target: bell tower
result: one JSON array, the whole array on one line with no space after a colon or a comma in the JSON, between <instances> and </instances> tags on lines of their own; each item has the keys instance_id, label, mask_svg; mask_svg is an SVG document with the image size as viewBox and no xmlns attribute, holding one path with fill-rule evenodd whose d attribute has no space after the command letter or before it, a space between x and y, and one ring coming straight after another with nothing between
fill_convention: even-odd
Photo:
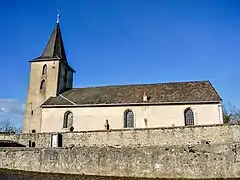
<instances>
[{"instance_id":1,"label":"bell tower","mask_svg":"<svg viewBox=\"0 0 240 180\"><path fill-rule=\"evenodd\" d=\"M68 63L65 51L61 33L59 19L59 14L58 12L57 22L53 31L41 56L38 57L30 61L30 74L29 81L27 98L25 108L25 112L23 126L23 133L41 132L41 127L42 113L41 106L48 98L57 96L61 93L67 90L72 88L73 80L73 75L75 72Z\"/></svg>"}]
</instances>

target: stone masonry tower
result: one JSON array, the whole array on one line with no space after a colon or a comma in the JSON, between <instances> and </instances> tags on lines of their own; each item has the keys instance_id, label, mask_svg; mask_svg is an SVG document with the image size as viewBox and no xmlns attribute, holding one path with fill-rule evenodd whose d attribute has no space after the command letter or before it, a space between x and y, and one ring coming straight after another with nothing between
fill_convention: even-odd
<instances>
[{"instance_id":1,"label":"stone masonry tower","mask_svg":"<svg viewBox=\"0 0 240 180\"><path fill-rule=\"evenodd\" d=\"M23 125L23 133L41 132L41 123L42 117L41 104L45 101L50 97L56 97L60 93L72 88L73 80L73 73L75 72L70 66L67 61L61 33L60 29L59 20L59 14L58 19L56 25L46 46L41 56L30 61L30 71L29 84L26 104L25 109L25 113Z\"/></svg>"}]
</instances>

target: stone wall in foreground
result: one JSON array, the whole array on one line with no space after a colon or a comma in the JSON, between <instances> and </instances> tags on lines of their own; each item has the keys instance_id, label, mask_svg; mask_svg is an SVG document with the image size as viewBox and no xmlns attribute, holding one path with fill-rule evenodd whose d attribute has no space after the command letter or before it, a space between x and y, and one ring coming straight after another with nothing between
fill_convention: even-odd
<instances>
[{"instance_id":1,"label":"stone wall in foreground","mask_svg":"<svg viewBox=\"0 0 240 180\"><path fill-rule=\"evenodd\" d=\"M50 148L51 142L51 133L10 135L0 134L0 140L12 140L23 144L28 145L29 140L36 143L36 148L0 148L0 168L18 169L22 170L33 171L63 173L71 173L95 175L142 177L166 177L171 178L175 177L196 178L223 178L240 177L240 125L212 125L210 126L176 127L172 128L137 129L102 131L97 131L62 133L63 148Z\"/></svg>"},{"instance_id":2,"label":"stone wall in foreground","mask_svg":"<svg viewBox=\"0 0 240 180\"><path fill-rule=\"evenodd\" d=\"M151 146L174 145L199 144L204 143L231 143L240 141L240 125L209 125L207 126L179 127L163 128L136 129L122 129L106 131L94 131L68 132L62 133L62 141L63 147L75 146L142 146ZM36 134L26 134L14 135L0 134L0 140L12 140L25 145L28 147L29 141L36 143L36 147L51 147L51 133L38 133Z\"/></svg>"},{"instance_id":3,"label":"stone wall in foreground","mask_svg":"<svg viewBox=\"0 0 240 180\"><path fill-rule=\"evenodd\" d=\"M203 143L201 144L196 144L191 146L187 145L173 145L137 147L132 147L122 146L121 148L111 147L100 147L94 146L90 147L60 148L4 148L0 149L0 168L5 168L32 171L50 172L59 173L70 173L90 175L124 176L137 177L161 177L174 178L178 177L187 178L221 178L225 177L229 178L234 177L240 177L240 143L229 143L209 144Z\"/></svg>"}]
</instances>

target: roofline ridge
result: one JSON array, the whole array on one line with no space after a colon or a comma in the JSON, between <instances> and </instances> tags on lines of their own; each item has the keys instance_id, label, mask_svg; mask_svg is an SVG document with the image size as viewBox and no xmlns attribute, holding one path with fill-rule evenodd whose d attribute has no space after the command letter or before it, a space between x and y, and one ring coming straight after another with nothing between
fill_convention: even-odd
<instances>
[{"instance_id":1,"label":"roofline ridge","mask_svg":"<svg viewBox=\"0 0 240 180\"><path fill-rule=\"evenodd\" d=\"M173 84L189 83L194 83L207 82L211 84L212 83L208 80L199 80L195 81L179 81L171 82L155 83L149 83L143 84L145 83L133 84L121 84L105 85L93 86L79 87L71 88L74 89L81 89L94 88L109 87L119 87L134 86L140 86L155 85Z\"/></svg>"},{"instance_id":2,"label":"roofline ridge","mask_svg":"<svg viewBox=\"0 0 240 180\"><path fill-rule=\"evenodd\" d=\"M75 102L66 97L61 94L59 94L60 97L68 101L74 105L77 105Z\"/></svg>"},{"instance_id":3,"label":"roofline ridge","mask_svg":"<svg viewBox=\"0 0 240 180\"><path fill-rule=\"evenodd\" d=\"M221 100L222 102L223 100L220 95L215 88L211 82L209 81L210 86L214 89L213 90L216 94Z\"/></svg>"}]
</instances>

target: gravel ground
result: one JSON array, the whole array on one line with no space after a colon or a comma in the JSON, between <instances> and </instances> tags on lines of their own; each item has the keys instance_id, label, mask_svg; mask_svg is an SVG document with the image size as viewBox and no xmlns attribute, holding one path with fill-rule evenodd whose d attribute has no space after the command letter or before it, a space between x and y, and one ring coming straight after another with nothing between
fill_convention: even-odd
<instances>
[{"instance_id":1,"label":"gravel ground","mask_svg":"<svg viewBox=\"0 0 240 180\"><path fill-rule=\"evenodd\" d=\"M20 171L16 170L0 169L0 180L150 180L154 178L141 178L121 177L116 177L110 176L112 177L100 176L80 175L59 174L46 173L34 172ZM162 179L154 179L157 180L165 180L161 178ZM196 180L198 179L193 179ZM208 179L203 179L206 180Z\"/></svg>"}]
</instances>

